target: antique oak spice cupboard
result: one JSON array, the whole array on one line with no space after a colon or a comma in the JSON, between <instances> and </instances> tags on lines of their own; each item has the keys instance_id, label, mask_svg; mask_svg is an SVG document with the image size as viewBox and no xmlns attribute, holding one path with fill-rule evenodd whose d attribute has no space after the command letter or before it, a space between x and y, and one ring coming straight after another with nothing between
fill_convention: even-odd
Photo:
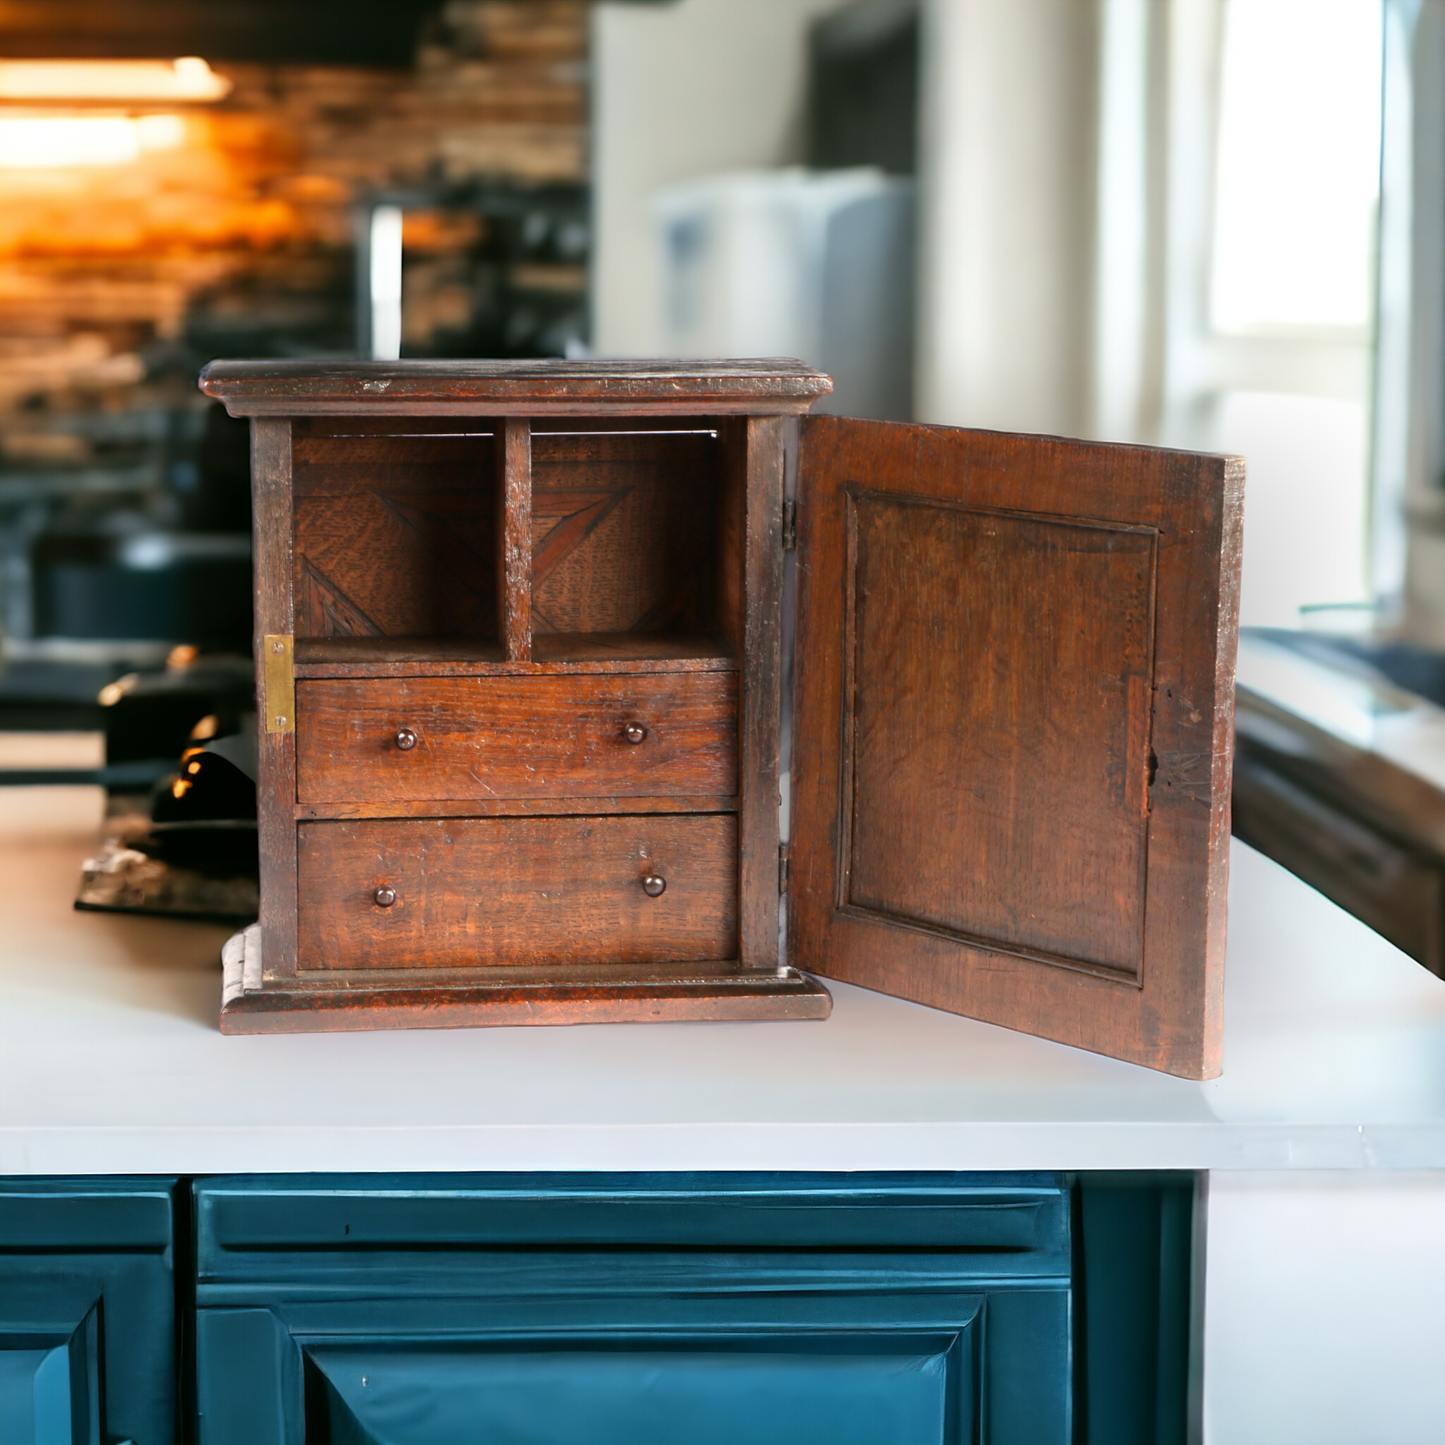
<instances>
[{"instance_id":1,"label":"antique oak spice cupboard","mask_svg":"<svg viewBox=\"0 0 1445 1445\"><path fill-rule=\"evenodd\" d=\"M253 425L263 976L224 1007L225 1032L502 1023L825 1017L830 997L798 967L1193 1078L1218 1073L1242 465L1232 458L804 414L831 382L790 360L710 363L212 363L201 386ZM783 731L785 628L796 580L790 739ZM780 759L790 742L791 841L779 847ZM779 901L786 892L789 963L779 966Z\"/></svg>"}]
</instances>

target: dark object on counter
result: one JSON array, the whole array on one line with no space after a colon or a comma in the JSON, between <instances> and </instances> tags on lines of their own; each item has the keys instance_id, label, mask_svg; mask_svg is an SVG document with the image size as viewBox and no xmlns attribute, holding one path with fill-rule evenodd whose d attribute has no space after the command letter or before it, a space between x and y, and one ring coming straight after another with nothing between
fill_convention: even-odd
<instances>
[{"instance_id":1,"label":"dark object on counter","mask_svg":"<svg viewBox=\"0 0 1445 1445\"><path fill-rule=\"evenodd\" d=\"M178 767L157 785L147 811L114 811L109 818L109 835L96 855L85 862L76 907L81 910L142 913L244 924L257 917L258 893L254 719L251 726L244 732L185 749Z\"/></svg>"},{"instance_id":2,"label":"dark object on counter","mask_svg":"<svg viewBox=\"0 0 1445 1445\"><path fill-rule=\"evenodd\" d=\"M1445 788L1410 762L1412 734L1428 729L1437 748L1445 733L1433 704L1397 685L1377 662L1382 651L1393 672L1426 682L1445 668L1445 660L1413 646L1328 638L1273 629L1246 629L1241 634L1232 828L1235 835L1285 867L1441 977L1445 977Z\"/></svg>"},{"instance_id":3,"label":"dark object on counter","mask_svg":"<svg viewBox=\"0 0 1445 1445\"><path fill-rule=\"evenodd\" d=\"M193 648L172 653L173 664L163 671L130 673L112 682L97 694L103 709L107 763L112 765L142 759L164 759L171 768L180 752L192 742L227 736L240 730L243 717L255 711L253 666L248 656L196 656Z\"/></svg>"}]
</instances>

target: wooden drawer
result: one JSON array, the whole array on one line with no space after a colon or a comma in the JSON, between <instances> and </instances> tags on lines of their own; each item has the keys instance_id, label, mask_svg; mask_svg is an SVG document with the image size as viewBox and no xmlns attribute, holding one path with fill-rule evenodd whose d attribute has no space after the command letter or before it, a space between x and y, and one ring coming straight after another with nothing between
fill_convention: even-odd
<instances>
[{"instance_id":1,"label":"wooden drawer","mask_svg":"<svg viewBox=\"0 0 1445 1445\"><path fill-rule=\"evenodd\" d=\"M587 817L409 819L302 823L298 828L299 960L303 968L341 969L646 963L731 959L738 955L737 826L734 814ZM665 882L661 896L649 896L643 881L652 876ZM377 903L377 889L390 889L396 897L387 907Z\"/></svg>"},{"instance_id":2,"label":"wooden drawer","mask_svg":"<svg viewBox=\"0 0 1445 1445\"><path fill-rule=\"evenodd\" d=\"M302 805L393 800L453 800L509 798L732 796L737 792L738 675L734 672L606 676L470 677L302 681L297 687L297 790Z\"/></svg>"}]
</instances>

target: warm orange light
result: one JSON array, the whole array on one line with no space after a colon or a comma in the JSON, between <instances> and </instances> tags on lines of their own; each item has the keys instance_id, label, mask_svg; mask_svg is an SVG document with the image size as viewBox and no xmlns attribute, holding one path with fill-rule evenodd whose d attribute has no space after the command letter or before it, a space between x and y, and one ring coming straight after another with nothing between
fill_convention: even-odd
<instances>
[{"instance_id":1,"label":"warm orange light","mask_svg":"<svg viewBox=\"0 0 1445 1445\"><path fill-rule=\"evenodd\" d=\"M211 101L223 98L232 88L231 81L213 72L205 60L195 56L172 60L82 60L0 61L0 100Z\"/></svg>"},{"instance_id":2,"label":"warm orange light","mask_svg":"<svg viewBox=\"0 0 1445 1445\"><path fill-rule=\"evenodd\" d=\"M177 114L158 114L135 117L116 116L30 115L0 115L0 168L23 169L116 165L136 161L144 153L177 148L186 140L186 121Z\"/></svg>"}]
</instances>

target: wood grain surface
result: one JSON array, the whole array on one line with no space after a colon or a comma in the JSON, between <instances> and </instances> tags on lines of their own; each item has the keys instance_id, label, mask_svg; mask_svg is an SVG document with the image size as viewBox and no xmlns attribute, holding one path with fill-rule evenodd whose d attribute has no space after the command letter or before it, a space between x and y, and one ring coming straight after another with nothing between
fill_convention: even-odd
<instances>
[{"instance_id":1,"label":"wood grain surface","mask_svg":"<svg viewBox=\"0 0 1445 1445\"><path fill-rule=\"evenodd\" d=\"M706 635L669 633L576 633L539 635L533 639L531 661L504 661L499 645L462 638L403 637L393 638L353 637L297 640L297 677L516 676L738 670L736 654Z\"/></svg>"},{"instance_id":2,"label":"wood grain surface","mask_svg":"<svg viewBox=\"0 0 1445 1445\"><path fill-rule=\"evenodd\" d=\"M265 635L291 635L295 627L292 540L292 430L288 420L267 418L252 423L252 487L255 523L253 648L259 689L263 684ZM296 966L296 836L293 814L296 792L295 731L271 731L262 727L257 734L257 789L260 913L268 975L276 979L292 975Z\"/></svg>"},{"instance_id":3,"label":"wood grain surface","mask_svg":"<svg viewBox=\"0 0 1445 1445\"><path fill-rule=\"evenodd\" d=\"M500 571L498 564L499 447L488 430L476 435L426 435L322 434L314 427L295 446L295 586L298 599L297 633L303 637L435 636L497 642ZM433 431L448 424L432 422Z\"/></svg>"},{"instance_id":4,"label":"wood grain surface","mask_svg":"<svg viewBox=\"0 0 1445 1445\"><path fill-rule=\"evenodd\" d=\"M588 414L615 408L636 416L685 412L727 414L803 411L833 387L830 378L793 358L750 360L688 361L383 361L379 362L215 361L202 370L200 385L204 393L224 401L232 415L398 414L475 415Z\"/></svg>"},{"instance_id":5,"label":"wood grain surface","mask_svg":"<svg viewBox=\"0 0 1445 1445\"><path fill-rule=\"evenodd\" d=\"M800 523L790 961L808 969L1193 1078L1218 1074L1233 677L1243 465L1234 459L939 428L816 418L804 422Z\"/></svg>"},{"instance_id":6,"label":"wood grain surface","mask_svg":"<svg viewBox=\"0 0 1445 1445\"><path fill-rule=\"evenodd\" d=\"M497 568L497 602L498 628L503 656L510 661L530 661L532 653L532 460L530 431L526 419L513 417L499 421L500 444L497 449L496 534L499 540L500 559Z\"/></svg>"},{"instance_id":7,"label":"wood grain surface","mask_svg":"<svg viewBox=\"0 0 1445 1445\"><path fill-rule=\"evenodd\" d=\"M298 801L303 804L375 800L688 795L733 795L737 790L738 675L731 672L591 677L449 678L301 682L298 687ZM403 751L395 741L403 727L415 734L415 745ZM630 724L646 729L641 743L628 742L623 731Z\"/></svg>"},{"instance_id":8,"label":"wood grain surface","mask_svg":"<svg viewBox=\"0 0 1445 1445\"><path fill-rule=\"evenodd\" d=\"M643 813L725 813L738 811L737 796L696 794L639 796L583 795L548 798L470 798L451 800L397 798L297 804L295 811L296 820L432 817L603 815Z\"/></svg>"},{"instance_id":9,"label":"wood grain surface","mask_svg":"<svg viewBox=\"0 0 1445 1445\"><path fill-rule=\"evenodd\" d=\"M736 818L730 815L406 820L299 824L300 958L305 969L428 968L526 964L645 963L736 958L737 952ZM649 874L666 879L666 892L651 898L641 885ZM378 907L373 894L382 885L395 890L394 905Z\"/></svg>"},{"instance_id":10,"label":"wood grain surface","mask_svg":"<svg viewBox=\"0 0 1445 1445\"><path fill-rule=\"evenodd\" d=\"M741 888L742 960L753 967L777 964L779 931L779 747L781 722L782 554L781 531L785 455L784 418L749 418L732 425L729 464L736 472L729 488L743 504L743 632L742 767L739 854Z\"/></svg>"},{"instance_id":11,"label":"wood grain surface","mask_svg":"<svg viewBox=\"0 0 1445 1445\"><path fill-rule=\"evenodd\" d=\"M709 632L714 628L717 563L719 443L715 435L703 432L586 430L574 432L538 431L532 441L532 626L536 633Z\"/></svg>"},{"instance_id":12,"label":"wood grain surface","mask_svg":"<svg viewBox=\"0 0 1445 1445\"><path fill-rule=\"evenodd\" d=\"M362 982L350 987L329 989L287 987L246 994L232 1000L221 1013L222 1034L298 1033L413 1028L624 1023L820 1020L829 1017L832 999L823 986L792 969L726 972L697 965L670 978L649 978L634 964L631 979L598 978L591 970L546 982L368 987Z\"/></svg>"}]
</instances>

